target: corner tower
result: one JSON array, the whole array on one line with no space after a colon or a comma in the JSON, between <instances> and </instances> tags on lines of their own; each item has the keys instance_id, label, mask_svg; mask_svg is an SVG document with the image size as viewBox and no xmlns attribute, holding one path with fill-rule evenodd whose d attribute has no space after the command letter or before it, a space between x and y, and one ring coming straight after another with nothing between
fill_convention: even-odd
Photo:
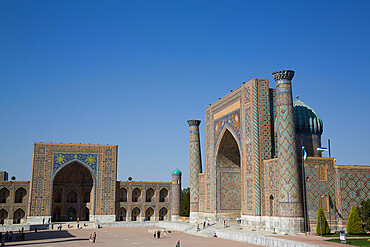
<instances>
[{"instance_id":1,"label":"corner tower","mask_svg":"<svg viewBox=\"0 0 370 247\"><path fill-rule=\"evenodd\" d=\"M277 166L278 175L277 173L278 203L278 215L281 217L290 217L288 228L298 231L302 230L303 222L303 216L300 184L299 177L299 170L297 160L295 132L293 109L292 94L291 81L294 75L294 71L290 70L280 70L272 74L276 82L276 88L277 120L276 122L278 159Z\"/></svg>"},{"instance_id":2,"label":"corner tower","mask_svg":"<svg viewBox=\"0 0 370 247\"><path fill-rule=\"evenodd\" d=\"M197 220L198 216L199 208L199 175L202 171L201 156L200 145L199 130L199 126L201 122L200 120L188 120L189 129L190 135L190 221Z\"/></svg>"},{"instance_id":3,"label":"corner tower","mask_svg":"<svg viewBox=\"0 0 370 247\"><path fill-rule=\"evenodd\" d=\"M171 194L172 192L171 199L171 220L177 220L180 215L181 211L181 176L182 174L180 170L179 169L175 169L172 173L172 185Z\"/></svg>"}]
</instances>

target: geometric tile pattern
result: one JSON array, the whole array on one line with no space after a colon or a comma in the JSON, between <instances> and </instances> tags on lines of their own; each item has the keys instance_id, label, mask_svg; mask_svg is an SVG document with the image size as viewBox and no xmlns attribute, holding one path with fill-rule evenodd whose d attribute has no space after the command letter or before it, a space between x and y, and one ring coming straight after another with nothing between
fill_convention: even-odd
<instances>
[{"instance_id":1,"label":"geometric tile pattern","mask_svg":"<svg viewBox=\"0 0 370 247\"><path fill-rule=\"evenodd\" d=\"M200 140L199 137L199 130L200 120L188 120L189 127L190 139L190 212L199 212L199 174L202 172L201 163Z\"/></svg>"},{"instance_id":2,"label":"geometric tile pattern","mask_svg":"<svg viewBox=\"0 0 370 247\"><path fill-rule=\"evenodd\" d=\"M53 156L53 176L63 167L67 164L68 164L74 161L79 161L84 164L88 167L93 171L94 176L96 176L97 164L97 154L89 154L79 153L81 154L75 153L54 153Z\"/></svg>"},{"instance_id":3,"label":"geometric tile pattern","mask_svg":"<svg viewBox=\"0 0 370 247\"><path fill-rule=\"evenodd\" d=\"M42 216L51 215L52 202L53 180L54 176L65 166L73 161L81 162L90 172L94 179L94 185L92 195L93 200L92 205L92 213L95 215L114 215L114 209L116 172L117 166L116 162L117 158L117 146L113 145L96 145L72 144L35 143L33 152L32 173L30 184L30 201L29 216Z\"/></svg>"},{"instance_id":4,"label":"geometric tile pattern","mask_svg":"<svg viewBox=\"0 0 370 247\"><path fill-rule=\"evenodd\" d=\"M240 210L241 201L240 200L241 196L240 193L240 172L220 172L220 209L223 210Z\"/></svg>"},{"instance_id":5,"label":"geometric tile pattern","mask_svg":"<svg viewBox=\"0 0 370 247\"><path fill-rule=\"evenodd\" d=\"M217 150L217 145L222 137L221 133L222 135L227 127L231 132L233 132L236 137L237 141L240 142L240 109L238 109L218 119L214 122L215 129L214 133L215 135L214 140L215 138L214 145L215 149L214 147L215 153Z\"/></svg>"},{"instance_id":6,"label":"geometric tile pattern","mask_svg":"<svg viewBox=\"0 0 370 247\"><path fill-rule=\"evenodd\" d=\"M342 214L345 219L347 219L349 215L352 206L358 206L360 202L365 199L370 199L370 173L359 172L354 169L344 172L340 172L340 190L342 201L341 199L342 209Z\"/></svg>"},{"instance_id":7,"label":"geometric tile pattern","mask_svg":"<svg viewBox=\"0 0 370 247\"><path fill-rule=\"evenodd\" d=\"M277 87L276 91L277 111L277 124L278 146L278 187L279 191L278 196L279 204L278 204L280 216L293 217L302 217L303 215L301 200L301 192L299 182L299 177L297 159L295 137L295 133L292 98L291 83L291 78L294 76L288 72L290 71L282 71L282 74L274 74L274 78L276 81Z\"/></svg>"}]
</instances>

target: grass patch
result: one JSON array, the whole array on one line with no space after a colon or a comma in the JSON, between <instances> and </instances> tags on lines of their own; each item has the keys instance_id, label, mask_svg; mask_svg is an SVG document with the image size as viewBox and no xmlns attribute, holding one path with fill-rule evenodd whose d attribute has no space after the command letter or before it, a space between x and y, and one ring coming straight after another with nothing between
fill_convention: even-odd
<instances>
[{"instance_id":1,"label":"grass patch","mask_svg":"<svg viewBox=\"0 0 370 247\"><path fill-rule=\"evenodd\" d=\"M347 244L353 245L355 246L359 246L370 247L370 241L366 241L369 239L365 238L367 239L347 239ZM328 241L337 243L341 243L342 242L338 239L332 239L330 240L325 240Z\"/></svg>"},{"instance_id":2,"label":"grass patch","mask_svg":"<svg viewBox=\"0 0 370 247\"><path fill-rule=\"evenodd\" d=\"M346 234L346 237L369 237L370 239L370 234L358 234L356 235ZM334 233L330 234L326 234L324 235L323 233L323 237L338 237L341 235L338 233Z\"/></svg>"}]
</instances>

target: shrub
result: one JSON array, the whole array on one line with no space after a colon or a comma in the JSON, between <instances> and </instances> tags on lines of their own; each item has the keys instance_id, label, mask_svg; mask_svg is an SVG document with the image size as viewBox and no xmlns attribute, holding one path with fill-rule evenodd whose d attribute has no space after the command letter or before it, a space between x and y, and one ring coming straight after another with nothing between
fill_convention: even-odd
<instances>
[{"instance_id":1,"label":"shrub","mask_svg":"<svg viewBox=\"0 0 370 247\"><path fill-rule=\"evenodd\" d=\"M361 221L359 215L357 207L353 206L352 205L349 217L347 223L347 227L346 229L348 234L363 234L364 232Z\"/></svg>"},{"instance_id":2,"label":"shrub","mask_svg":"<svg viewBox=\"0 0 370 247\"><path fill-rule=\"evenodd\" d=\"M370 231L370 199L363 201L359 204L361 205L358 209L360 217L361 220L365 230L368 231Z\"/></svg>"},{"instance_id":3,"label":"shrub","mask_svg":"<svg viewBox=\"0 0 370 247\"><path fill-rule=\"evenodd\" d=\"M330 232L329 226L325 216L324 212L322 208L320 208L318 212L317 223L316 230L316 234L320 235L321 234L329 234ZM320 217L321 219L321 228L320 225ZM320 230L321 229L323 230Z\"/></svg>"}]
</instances>

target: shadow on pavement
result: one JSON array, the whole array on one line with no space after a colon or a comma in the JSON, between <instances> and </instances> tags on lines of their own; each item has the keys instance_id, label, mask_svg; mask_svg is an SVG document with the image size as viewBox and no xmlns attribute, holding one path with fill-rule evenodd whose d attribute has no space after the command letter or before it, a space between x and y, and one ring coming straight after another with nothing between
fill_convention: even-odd
<instances>
[{"instance_id":1,"label":"shadow on pavement","mask_svg":"<svg viewBox=\"0 0 370 247\"><path fill-rule=\"evenodd\" d=\"M56 230L54 231L40 231L36 233L34 232L28 232L25 234L25 238L24 240L20 239L14 239L14 237L12 241L6 241L6 246L13 246L30 245L29 241L35 241L40 240L40 243L45 244L51 243L68 242L75 241L88 240L88 238L69 239L61 240L56 240L54 239L66 238L70 238L75 237L75 236L64 230L60 231ZM43 240L47 240L49 239L53 241L41 241Z\"/></svg>"}]
</instances>

